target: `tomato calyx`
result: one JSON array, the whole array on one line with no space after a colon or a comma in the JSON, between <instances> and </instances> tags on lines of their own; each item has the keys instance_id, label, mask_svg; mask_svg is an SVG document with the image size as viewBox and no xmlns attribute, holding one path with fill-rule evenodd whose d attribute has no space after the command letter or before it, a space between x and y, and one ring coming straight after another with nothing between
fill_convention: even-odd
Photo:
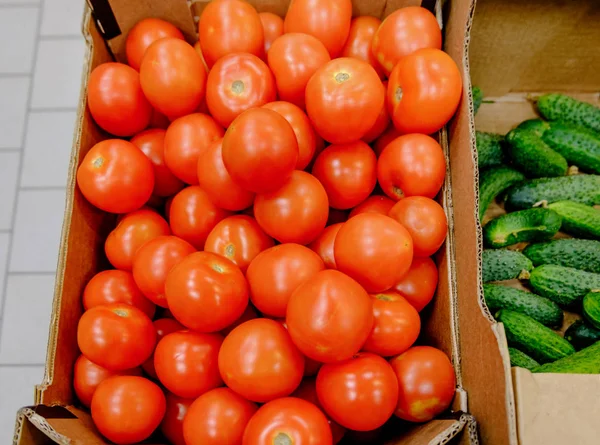
<instances>
[{"instance_id":1,"label":"tomato calyx","mask_svg":"<svg viewBox=\"0 0 600 445\"><path fill-rule=\"evenodd\" d=\"M273 445L293 445L293 443L292 438L287 434L282 432L278 432L273 441Z\"/></svg>"},{"instance_id":2,"label":"tomato calyx","mask_svg":"<svg viewBox=\"0 0 600 445\"><path fill-rule=\"evenodd\" d=\"M334 77L335 81L340 84L345 82L350 79L350 74L349 74L345 72L338 72L340 73L336 73Z\"/></svg>"},{"instance_id":3,"label":"tomato calyx","mask_svg":"<svg viewBox=\"0 0 600 445\"><path fill-rule=\"evenodd\" d=\"M232 92L237 95L241 95L244 92L245 88L243 81L239 80L237 80L232 83L231 88Z\"/></svg>"},{"instance_id":4,"label":"tomato calyx","mask_svg":"<svg viewBox=\"0 0 600 445\"><path fill-rule=\"evenodd\" d=\"M403 95L403 91L401 87L397 87L395 92L394 99L395 97L395 102L398 103L402 100Z\"/></svg>"},{"instance_id":5,"label":"tomato calyx","mask_svg":"<svg viewBox=\"0 0 600 445\"><path fill-rule=\"evenodd\" d=\"M220 265L216 264L212 264L211 266L213 270L214 270L219 273L224 273L225 269L225 268Z\"/></svg>"},{"instance_id":6,"label":"tomato calyx","mask_svg":"<svg viewBox=\"0 0 600 445\"><path fill-rule=\"evenodd\" d=\"M392 188L393 194L400 199L401 199L404 197L404 193L402 189L399 187L394 185Z\"/></svg>"},{"instance_id":7,"label":"tomato calyx","mask_svg":"<svg viewBox=\"0 0 600 445\"><path fill-rule=\"evenodd\" d=\"M129 314L130 313L126 310L122 309L114 309L113 312L114 313L118 316L120 317L124 317L124 318L128 316Z\"/></svg>"},{"instance_id":8,"label":"tomato calyx","mask_svg":"<svg viewBox=\"0 0 600 445\"><path fill-rule=\"evenodd\" d=\"M106 160L102 157L97 157L97 158L93 160L92 164L94 168L101 168L103 165L105 161Z\"/></svg>"},{"instance_id":9,"label":"tomato calyx","mask_svg":"<svg viewBox=\"0 0 600 445\"><path fill-rule=\"evenodd\" d=\"M230 245L227 245L224 251L224 256L230 259L234 257L235 253L235 246L232 244L228 244Z\"/></svg>"},{"instance_id":10,"label":"tomato calyx","mask_svg":"<svg viewBox=\"0 0 600 445\"><path fill-rule=\"evenodd\" d=\"M375 297L376 299L384 301L395 301L398 299L393 296L388 294L376 294Z\"/></svg>"}]
</instances>

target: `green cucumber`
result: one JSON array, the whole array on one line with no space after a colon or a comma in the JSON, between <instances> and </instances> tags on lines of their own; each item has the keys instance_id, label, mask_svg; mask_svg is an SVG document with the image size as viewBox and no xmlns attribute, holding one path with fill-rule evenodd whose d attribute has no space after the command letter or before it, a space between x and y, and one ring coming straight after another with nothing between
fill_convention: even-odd
<instances>
[{"instance_id":1,"label":"green cucumber","mask_svg":"<svg viewBox=\"0 0 600 445\"><path fill-rule=\"evenodd\" d=\"M528 177L534 178L564 176L567 172L568 166L566 159L561 155L550 148L535 132L518 128L509 132L506 137L507 145L507 153L514 165Z\"/></svg>"},{"instance_id":2,"label":"green cucumber","mask_svg":"<svg viewBox=\"0 0 600 445\"><path fill-rule=\"evenodd\" d=\"M522 253L530 259L535 267L545 264L549 264L574 268L590 272L600 273L600 241L573 239L559 239L543 243L531 244L524 249Z\"/></svg>"},{"instance_id":3,"label":"green cucumber","mask_svg":"<svg viewBox=\"0 0 600 445\"><path fill-rule=\"evenodd\" d=\"M509 353L511 366L515 367L519 367L531 370L536 367L540 366L538 362L533 359L526 354L515 348L509 347L508 349Z\"/></svg>"},{"instance_id":4,"label":"green cucumber","mask_svg":"<svg viewBox=\"0 0 600 445\"><path fill-rule=\"evenodd\" d=\"M540 137L550 128L550 124L542 119L531 119L524 121L515 128L521 130L526 130L530 131L534 133Z\"/></svg>"},{"instance_id":5,"label":"green cucumber","mask_svg":"<svg viewBox=\"0 0 600 445\"><path fill-rule=\"evenodd\" d=\"M543 241L551 239L560 229L562 220L558 213L548 209L542 208L532 208L502 215L489 222L483 229L483 239L486 246L496 248L509 246L521 242L526 242Z\"/></svg>"},{"instance_id":6,"label":"green cucumber","mask_svg":"<svg viewBox=\"0 0 600 445\"><path fill-rule=\"evenodd\" d=\"M479 190L479 217L482 219L490 203L505 190L517 183L525 180L525 176L521 173L511 168L501 166L499 167L494 167L483 172L480 177Z\"/></svg>"},{"instance_id":7,"label":"green cucumber","mask_svg":"<svg viewBox=\"0 0 600 445\"><path fill-rule=\"evenodd\" d=\"M563 312L557 304L545 298L529 292L514 288L496 284L483 284L485 301L490 311L495 312L501 309L507 309L527 315L548 327L558 327L562 325L563 319Z\"/></svg>"},{"instance_id":8,"label":"green cucumber","mask_svg":"<svg viewBox=\"0 0 600 445\"><path fill-rule=\"evenodd\" d=\"M537 203L545 201L549 203L565 200L569 200L578 202L589 205L593 205L600 204L600 176L596 175L575 175L561 177L534 179L513 185L507 192L507 197L505 202L507 209L511 210L531 208Z\"/></svg>"},{"instance_id":9,"label":"green cucumber","mask_svg":"<svg viewBox=\"0 0 600 445\"><path fill-rule=\"evenodd\" d=\"M552 265L542 265L534 269L531 273L529 278L530 284L536 293L542 296L550 299L560 305L568 306L581 300L586 293L596 290L600 290L600 274L591 273L589 272L567 267Z\"/></svg>"},{"instance_id":10,"label":"green cucumber","mask_svg":"<svg viewBox=\"0 0 600 445\"><path fill-rule=\"evenodd\" d=\"M590 292L585 295L583 299L582 309L582 313L586 320L596 329L600 329L600 292Z\"/></svg>"},{"instance_id":11,"label":"green cucumber","mask_svg":"<svg viewBox=\"0 0 600 445\"><path fill-rule=\"evenodd\" d=\"M583 204L571 201L558 201L547 206L562 217L562 226L561 230L567 233L581 238L594 239L600 239L600 210Z\"/></svg>"},{"instance_id":12,"label":"green cucumber","mask_svg":"<svg viewBox=\"0 0 600 445\"><path fill-rule=\"evenodd\" d=\"M549 129L543 134L542 139L549 147L564 157L570 164L575 165L581 170L596 173L600 173L600 135L595 134L588 130L565 122L552 122Z\"/></svg>"},{"instance_id":13,"label":"green cucumber","mask_svg":"<svg viewBox=\"0 0 600 445\"><path fill-rule=\"evenodd\" d=\"M476 114L483 100L483 94L482 90L478 87L473 85L472 90L473 106L474 110L474 114Z\"/></svg>"},{"instance_id":14,"label":"green cucumber","mask_svg":"<svg viewBox=\"0 0 600 445\"><path fill-rule=\"evenodd\" d=\"M572 323L566 331L564 336L578 351L595 343L600 340L600 330L593 327L583 320L577 320L573 323Z\"/></svg>"},{"instance_id":15,"label":"green cucumber","mask_svg":"<svg viewBox=\"0 0 600 445\"><path fill-rule=\"evenodd\" d=\"M502 309L496 315L496 319L503 324L508 344L524 352L540 363L548 363L569 356L575 352L575 348L566 340L549 328L543 325L529 316L513 311Z\"/></svg>"},{"instance_id":16,"label":"green cucumber","mask_svg":"<svg viewBox=\"0 0 600 445\"><path fill-rule=\"evenodd\" d=\"M505 159L504 152L502 144L504 140L504 136L493 133L487 133L476 131L476 144L478 155L478 165L480 169L483 169L503 164Z\"/></svg>"},{"instance_id":17,"label":"green cucumber","mask_svg":"<svg viewBox=\"0 0 600 445\"><path fill-rule=\"evenodd\" d=\"M503 249L487 249L482 252L482 274L483 282L511 280L516 278L527 279L533 267L531 261L518 251Z\"/></svg>"},{"instance_id":18,"label":"green cucumber","mask_svg":"<svg viewBox=\"0 0 600 445\"><path fill-rule=\"evenodd\" d=\"M585 348L571 355L548 364L542 365L531 370L533 373L556 373L579 374L600 374L600 342L597 342L592 345Z\"/></svg>"},{"instance_id":19,"label":"green cucumber","mask_svg":"<svg viewBox=\"0 0 600 445\"><path fill-rule=\"evenodd\" d=\"M555 94L547 94L540 96L537 100L537 106L540 114L548 120L555 121L555 120L564 121L586 128L596 132L600 132L600 109L591 104L580 101L566 95L553 93Z\"/></svg>"}]
</instances>

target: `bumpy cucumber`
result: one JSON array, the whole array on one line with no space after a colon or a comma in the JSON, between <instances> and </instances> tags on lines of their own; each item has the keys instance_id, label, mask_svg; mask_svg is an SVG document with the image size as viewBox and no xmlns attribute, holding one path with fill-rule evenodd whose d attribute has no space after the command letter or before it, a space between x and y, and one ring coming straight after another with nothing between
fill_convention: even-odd
<instances>
[{"instance_id":1,"label":"bumpy cucumber","mask_svg":"<svg viewBox=\"0 0 600 445\"><path fill-rule=\"evenodd\" d=\"M550 128L550 124L542 119L531 119L524 121L515 128L521 130L526 130L530 131L534 133L540 137Z\"/></svg>"},{"instance_id":2,"label":"bumpy cucumber","mask_svg":"<svg viewBox=\"0 0 600 445\"><path fill-rule=\"evenodd\" d=\"M571 201L558 201L547 206L562 217L562 231L581 238L596 239L600 239L600 210L583 204Z\"/></svg>"},{"instance_id":3,"label":"bumpy cucumber","mask_svg":"<svg viewBox=\"0 0 600 445\"><path fill-rule=\"evenodd\" d=\"M532 369L532 372L537 373L560 373L583 374L596 374L600 373L600 342L596 342L596 343L581 350L580 351L551 363L546 364Z\"/></svg>"},{"instance_id":4,"label":"bumpy cucumber","mask_svg":"<svg viewBox=\"0 0 600 445\"><path fill-rule=\"evenodd\" d=\"M561 218L558 213L548 209L542 208L532 208L502 215L489 222L483 229L483 236L484 242L487 246L496 248L509 246L521 242L525 242L544 241L552 238L561 228Z\"/></svg>"},{"instance_id":5,"label":"bumpy cucumber","mask_svg":"<svg viewBox=\"0 0 600 445\"><path fill-rule=\"evenodd\" d=\"M473 104L474 110L474 114L476 114L483 100L483 94L482 90L478 87L473 85L472 90Z\"/></svg>"},{"instance_id":6,"label":"bumpy cucumber","mask_svg":"<svg viewBox=\"0 0 600 445\"><path fill-rule=\"evenodd\" d=\"M531 244L526 247L522 253L530 259L534 266L549 264L574 268L590 272L600 273L600 241L573 239L560 239L543 243Z\"/></svg>"},{"instance_id":7,"label":"bumpy cucumber","mask_svg":"<svg viewBox=\"0 0 600 445\"><path fill-rule=\"evenodd\" d=\"M531 370L536 367L540 366L538 362L533 359L526 354L515 348L509 347L508 349L509 353L511 366L515 367L519 367Z\"/></svg>"},{"instance_id":8,"label":"bumpy cucumber","mask_svg":"<svg viewBox=\"0 0 600 445\"><path fill-rule=\"evenodd\" d=\"M563 122L552 122L549 129L543 133L542 139L549 147L564 157L570 164L575 165L581 170L596 173L600 173L600 134L595 134L588 130Z\"/></svg>"},{"instance_id":9,"label":"bumpy cucumber","mask_svg":"<svg viewBox=\"0 0 600 445\"><path fill-rule=\"evenodd\" d=\"M600 330L593 327L583 320L577 320L573 323L572 323L566 331L564 337L574 346L576 350L580 350L600 341Z\"/></svg>"},{"instance_id":10,"label":"bumpy cucumber","mask_svg":"<svg viewBox=\"0 0 600 445\"><path fill-rule=\"evenodd\" d=\"M537 103L538 110L542 116L549 120L553 120L565 121L580 126L585 127L593 131L600 132L600 109L588 103L583 102L562 94L546 94L538 98Z\"/></svg>"},{"instance_id":11,"label":"bumpy cucumber","mask_svg":"<svg viewBox=\"0 0 600 445\"><path fill-rule=\"evenodd\" d=\"M502 144L505 137L499 134L481 132L477 131L476 134L476 143L478 155L478 165L480 169L483 169L503 164L505 160L504 152Z\"/></svg>"},{"instance_id":12,"label":"bumpy cucumber","mask_svg":"<svg viewBox=\"0 0 600 445\"><path fill-rule=\"evenodd\" d=\"M533 267L531 261L518 251L503 249L485 249L482 254L482 277L484 282L508 280L518 278L525 279L529 277L529 273Z\"/></svg>"},{"instance_id":13,"label":"bumpy cucumber","mask_svg":"<svg viewBox=\"0 0 600 445\"><path fill-rule=\"evenodd\" d=\"M583 299L582 308L582 313L585 318L591 325L597 329L600 329L600 289L596 292L591 292L585 295Z\"/></svg>"},{"instance_id":14,"label":"bumpy cucumber","mask_svg":"<svg viewBox=\"0 0 600 445\"><path fill-rule=\"evenodd\" d=\"M505 190L517 183L525 180L525 176L522 173L510 168L501 166L492 168L483 172L480 177L479 192L479 214L481 220L490 203Z\"/></svg>"},{"instance_id":15,"label":"bumpy cucumber","mask_svg":"<svg viewBox=\"0 0 600 445\"><path fill-rule=\"evenodd\" d=\"M528 177L534 178L564 176L567 172L568 166L566 159L561 155L549 147L541 138L532 131L517 128L509 132L506 137L507 145L507 152L514 165Z\"/></svg>"},{"instance_id":16,"label":"bumpy cucumber","mask_svg":"<svg viewBox=\"0 0 600 445\"><path fill-rule=\"evenodd\" d=\"M600 274L596 274L572 268L553 265L542 265L534 269L529 276L530 284L536 293L553 301L559 304L568 306L581 300L585 294L594 290L600 290Z\"/></svg>"}]
</instances>

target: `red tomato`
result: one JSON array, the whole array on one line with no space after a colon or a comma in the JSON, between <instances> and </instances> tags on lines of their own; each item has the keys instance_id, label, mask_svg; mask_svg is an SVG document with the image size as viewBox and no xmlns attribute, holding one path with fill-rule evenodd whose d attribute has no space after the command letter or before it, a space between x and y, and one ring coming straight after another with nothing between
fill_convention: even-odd
<instances>
[{"instance_id":1,"label":"red tomato","mask_svg":"<svg viewBox=\"0 0 600 445\"><path fill-rule=\"evenodd\" d=\"M372 193L377 181L377 159L372 149L362 140L349 143L329 146L317 157L312 169L313 175L319 180L326 190L330 207L338 209L349 209L364 201Z\"/></svg>"},{"instance_id":2,"label":"red tomato","mask_svg":"<svg viewBox=\"0 0 600 445\"><path fill-rule=\"evenodd\" d=\"M317 70L331 60L328 52L324 45L316 38L308 34L294 33L287 33L274 41L268 55L268 63L275 79L278 95L281 100L290 102L305 110L305 91L308 81Z\"/></svg>"},{"instance_id":3,"label":"red tomato","mask_svg":"<svg viewBox=\"0 0 600 445\"><path fill-rule=\"evenodd\" d=\"M258 14L259 16L263 27L264 41L264 54L266 55L271 47L273 42L279 37L283 34L283 19L277 15L269 12L263 12Z\"/></svg>"},{"instance_id":4,"label":"red tomato","mask_svg":"<svg viewBox=\"0 0 600 445\"><path fill-rule=\"evenodd\" d=\"M410 269L398 283L392 288L403 296L420 312L432 299L435 293L438 281L438 270L432 259L427 257L414 257Z\"/></svg>"},{"instance_id":5,"label":"red tomato","mask_svg":"<svg viewBox=\"0 0 600 445\"><path fill-rule=\"evenodd\" d=\"M186 330L168 334L157 344L154 356L154 362L156 373L161 383L170 391L176 395L187 398L195 398L214 388L222 386L223 382L220 376L217 363L219 351L223 342L223 337L219 334L206 334Z\"/></svg>"},{"instance_id":6,"label":"red tomato","mask_svg":"<svg viewBox=\"0 0 600 445\"><path fill-rule=\"evenodd\" d=\"M391 366L386 360L374 354L368 353L361 353L347 360L337 363L325 364L321 369L317 377L316 385L318 398L325 412L334 420L343 426L352 430L365 431L373 430L381 426L391 417L398 402L398 382Z\"/></svg>"},{"instance_id":7,"label":"red tomato","mask_svg":"<svg viewBox=\"0 0 600 445\"><path fill-rule=\"evenodd\" d=\"M386 102L385 101L378 115L377 119L373 125L362 138L363 141L367 143L372 143L376 140L385 132L388 127L390 123L390 119L388 111ZM383 82L384 88L387 88L387 82Z\"/></svg>"},{"instance_id":8,"label":"red tomato","mask_svg":"<svg viewBox=\"0 0 600 445\"><path fill-rule=\"evenodd\" d=\"M269 319L255 319L246 322L234 329L225 339L219 353L219 370L227 386L243 397L249 400L262 403L291 394L297 387L302 380L304 368L304 358L292 341L286 329L277 322Z\"/></svg>"},{"instance_id":9,"label":"red tomato","mask_svg":"<svg viewBox=\"0 0 600 445\"><path fill-rule=\"evenodd\" d=\"M350 29L352 14L352 4L351 0L292 0L289 6L284 23L284 33L303 33L311 35L315 37L321 41L327 49L332 58L338 57L348 37Z\"/></svg>"},{"instance_id":10,"label":"red tomato","mask_svg":"<svg viewBox=\"0 0 600 445\"><path fill-rule=\"evenodd\" d=\"M112 304L93 307L85 312L80 318L77 330L77 342L80 350L87 358L102 367L112 371L121 371L139 366L150 357L156 343L156 332L150 319L141 311L135 307L123 304Z\"/></svg>"},{"instance_id":11,"label":"red tomato","mask_svg":"<svg viewBox=\"0 0 600 445\"><path fill-rule=\"evenodd\" d=\"M315 376L320 368L323 364L304 356L305 362L304 371L303 375L306 377ZM287 325L285 320L283 317L282 319L278 319L274 320L280 323L287 330Z\"/></svg>"},{"instance_id":12,"label":"red tomato","mask_svg":"<svg viewBox=\"0 0 600 445\"><path fill-rule=\"evenodd\" d=\"M385 90L376 72L368 63L352 58L340 58L329 62L316 71L309 81L306 87L306 107L308 115L316 131L326 140L332 143L337 144L352 142L361 138L373 127L384 104Z\"/></svg>"},{"instance_id":13,"label":"red tomato","mask_svg":"<svg viewBox=\"0 0 600 445\"><path fill-rule=\"evenodd\" d=\"M164 337L171 333L187 329L178 322L172 318L161 318L152 322L155 328L157 337L157 343ZM152 356L142 364L142 368L147 375L154 379L158 379L154 365L154 353Z\"/></svg>"},{"instance_id":14,"label":"red tomato","mask_svg":"<svg viewBox=\"0 0 600 445\"><path fill-rule=\"evenodd\" d=\"M154 383L142 377L134 376L117 376L103 381L98 387L91 402L91 415L97 429L109 440L117 444L133 444L138 443L150 436L159 425L166 411L166 401L162 390Z\"/></svg>"},{"instance_id":15,"label":"red tomato","mask_svg":"<svg viewBox=\"0 0 600 445\"><path fill-rule=\"evenodd\" d=\"M446 354L440 350L429 346L417 346L392 359L390 363L397 377L399 385L399 397L395 415L402 419L414 422L425 422L430 420L447 409L450 405L454 396L456 382L454 369Z\"/></svg>"},{"instance_id":16,"label":"red tomato","mask_svg":"<svg viewBox=\"0 0 600 445\"><path fill-rule=\"evenodd\" d=\"M433 138L420 134L408 134L400 137L389 143L378 159L378 177L379 183L384 192L392 199L397 200L410 196L424 196L430 198L434 198L442 187L446 173L446 160L441 147Z\"/></svg>"},{"instance_id":17,"label":"red tomato","mask_svg":"<svg viewBox=\"0 0 600 445\"><path fill-rule=\"evenodd\" d=\"M255 308L249 303L243 314L232 324L226 328L221 331L221 334L225 337L234 329L245 322L253 319L260 318Z\"/></svg>"},{"instance_id":18,"label":"red tomato","mask_svg":"<svg viewBox=\"0 0 600 445\"><path fill-rule=\"evenodd\" d=\"M186 415L189 410L190 406L194 400L179 397L167 392L166 395L166 410L160 429L163 434L172 445L187 445L184 439L183 426Z\"/></svg>"},{"instance_id":19,"label":"red tomato","mask_svg":"<svg viewBox=\"0 0 600 445\"><path fill-rule=\"evenodd\" d=\"M372 302L365 291L357 282L340 272L333 270L320 271L299 286L293 293L288 303L286 321L291 336L294 342L305 355L320 362L328 363L347 359L359 351L371 331L373 324Z\"/></svg>"},{"instance_id":20,"label":"red tomato","mask_svg":"<svg viewBox=\"0 0 600 445\"><path fill-rule=\"evenodd\" d=\"M360 16L352 20L348 37L341 52L341 57L353 57L364 61L370 64L376 71L380 78L384 79L384 72L375 57L371 49L373 38L381 23L380 19L370 16Z\"/></svg>"},{"instance_id":21,"label":"red tomato","mask_svg":"<svg viewBox=\"0 0 600 445\"><path fill-rule=\"evenodd\" d=\"M77 183L81 192L90 203L102 210L112 213L126 213L140 208L147 202L152 193L154 185L154 174L152 164L144 154L134 145L127 141L116 139L109 139L100 142L93 146L85 156L77 172Z\"/></svg>"},{"instance_id":22,"label":"red tomato","mask_svg":"<svg viewBox=\"0 0 600 445\"><path fill-rule=\"evenodd\" d=\"M373 145L373 148L377 156L379 157L388 144L394 140L401 135L399 131L392 125L387 128L387 129L383 134L376 139Z\"/></svg>"},{"instance_id":23,"label":"red tomato","mask_svg":"<svg viewBox=\"0 0 600 445\"><path fill-rule=\"evenodd\" d=\"M139 21L135 25L129 32L127 36L125 49L128 63L133 69L139 71L142 59L147 49L151 44L160 39L170 37L184 40L184 36L179 29L167 21L156 18L147 18Z\"/></svg>"},{"instance_id":24,"label":"red tomato","mask_svg":"<svg viewBox=\"0 0 600 445\"><path fill-rule=\"evenodd\" d=\"M140 79L143 92L150 102L158 111L172 119L186 115L195 111L203 99L206 91L206 72L201 60L192 46L182 40L174 38L164 38L153 43L147 48L140 67Z\"/></svg>"},{"instance_id":25,"label":"red tomato","mask_svg":"<svg viewBox=\"0 0 600 445\"><path fill-rule=\"evenodd\" d=\"M327 269L336 269L334 254L334 241L343 223L337 223L325 228L321 233L308 247L319 255L323 261Z\"/></svg>"},{"instance_id":26,"label":"red tomato","mask_svg":"<svg viewBox=\"0 0 600 445\"><path fill-rule=\"evenodd\" d=\"M183 423L183 432L186 440L184 445L236 445L241 444L243 434L247 424L257 409L257 405L240 396L228 388L217 388L206 393L197 398L191 406Z\"/></svg>"},{"instance_id":27,"label":"red tomato","mask_svg":"<svg viewBox=\"0 0 600 445\"><path fill-rule=\"evenodd\" d=\"M378 195L374 195L369 197L364 201L358 205L350 212L349 217L350 218L362 213L377 213L387 215L396 202L386 196Z\"/></svg>"},{"instance_id":28,"label":"red tomato","mask_svg":"<svg viewBox=\"0 0 600 445\"><path fill-rule=\"evenodd\" d=\"M197 41L194 45L194 49L201 59L203 65L207 74L209 71L209 69L207 65L200 45L200 41ZM205 100L203 100L199 106L197 110L197 112L208 113L208 109L207 109Z\"/></svg>"},{"instance_id":29,"label":"red tomato","mask_svg":"<svg viewBox=\"0 0 600 445\"><path fill-rule=\"evenodd\" d=\"M208 67L212 68L217 61L226 55L243 52L261 56L264 50L264 36L262 23L259 16L254 7L242 0L217 0L208 3L201 14L199 22L199 39L201 48Z\"/></svg>"},{"instance_id":30,"label":"red tomato","mask_svg":"<svg viewBox=\"0 0 600 445\"><path fill-rule=\"evenodd\" d=\"M298 145L293 129L286 119L276 112L268 109L260 108L255 108L246 111L236 118L227 131L224 138L222 148L222 155L225 167L234 181L247 190L257 193L264 193L276 190L286 183L294 170L298 157Z\"/></svg>"},{"instance_id":31,"label":"red tomato","mask_svg":"<svg viewBox=\"0 0 600 445\"><path fill-rule=\"evenodd\" d=\"M450 119L456 111L462 95L462 80L460 72L456 64L449 55L439 49L421 49L401 59L395 67L390 76L387 91L387 100L389 111L395 127L402 133L418 133L431 134L441 129Z\"/></svg>"},{"instance_id":32,"label":"red tomato","mask_svg":"<svg viewBox=\"0 0 600 445\"><path fill-rule=\"evenodd\" d=\"M390 288L402 278L409 268L413 257L413 245L409 232L400 224L390 217L375 213L362 213L345 222L335 238L334 249L335 261L338 269L358 281L367 291L372 293L385 291Z\"/></svg>"},{"instance_id":33,"label":"red tomato","mask_svg":"<svg viewBox=\"0 0 600 445\"><path fill-rule=\"evenodd\" d=\"M154 129L161 129L166 130L170 124L169 119L163 114L159 112L153 108L153 112L149 126L149 128Z\"/></svg>"}]
</instances>

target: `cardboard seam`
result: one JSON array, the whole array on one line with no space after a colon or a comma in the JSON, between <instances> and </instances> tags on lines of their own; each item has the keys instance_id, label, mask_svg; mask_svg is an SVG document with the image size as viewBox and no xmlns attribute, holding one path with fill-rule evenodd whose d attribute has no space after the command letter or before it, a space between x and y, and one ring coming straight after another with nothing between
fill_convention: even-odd
<instances>
[{"instance_id":1,"label":"cardboard seam","mask_svg":"<svg viewBox=\"0 0 600 445\"><path fill-rule=\"evenodd\" d=\"M44 417L36 413L32 408L24 407L19 410L17 414L17 424L18 432L16 428L13 440L13 445L17 445L21 437L23 426L25 421L28 421L41 432L54 442L60 445L72 445L72 440L63 435L58 433L46 420Z\"/></svg>"}]
</instances>

